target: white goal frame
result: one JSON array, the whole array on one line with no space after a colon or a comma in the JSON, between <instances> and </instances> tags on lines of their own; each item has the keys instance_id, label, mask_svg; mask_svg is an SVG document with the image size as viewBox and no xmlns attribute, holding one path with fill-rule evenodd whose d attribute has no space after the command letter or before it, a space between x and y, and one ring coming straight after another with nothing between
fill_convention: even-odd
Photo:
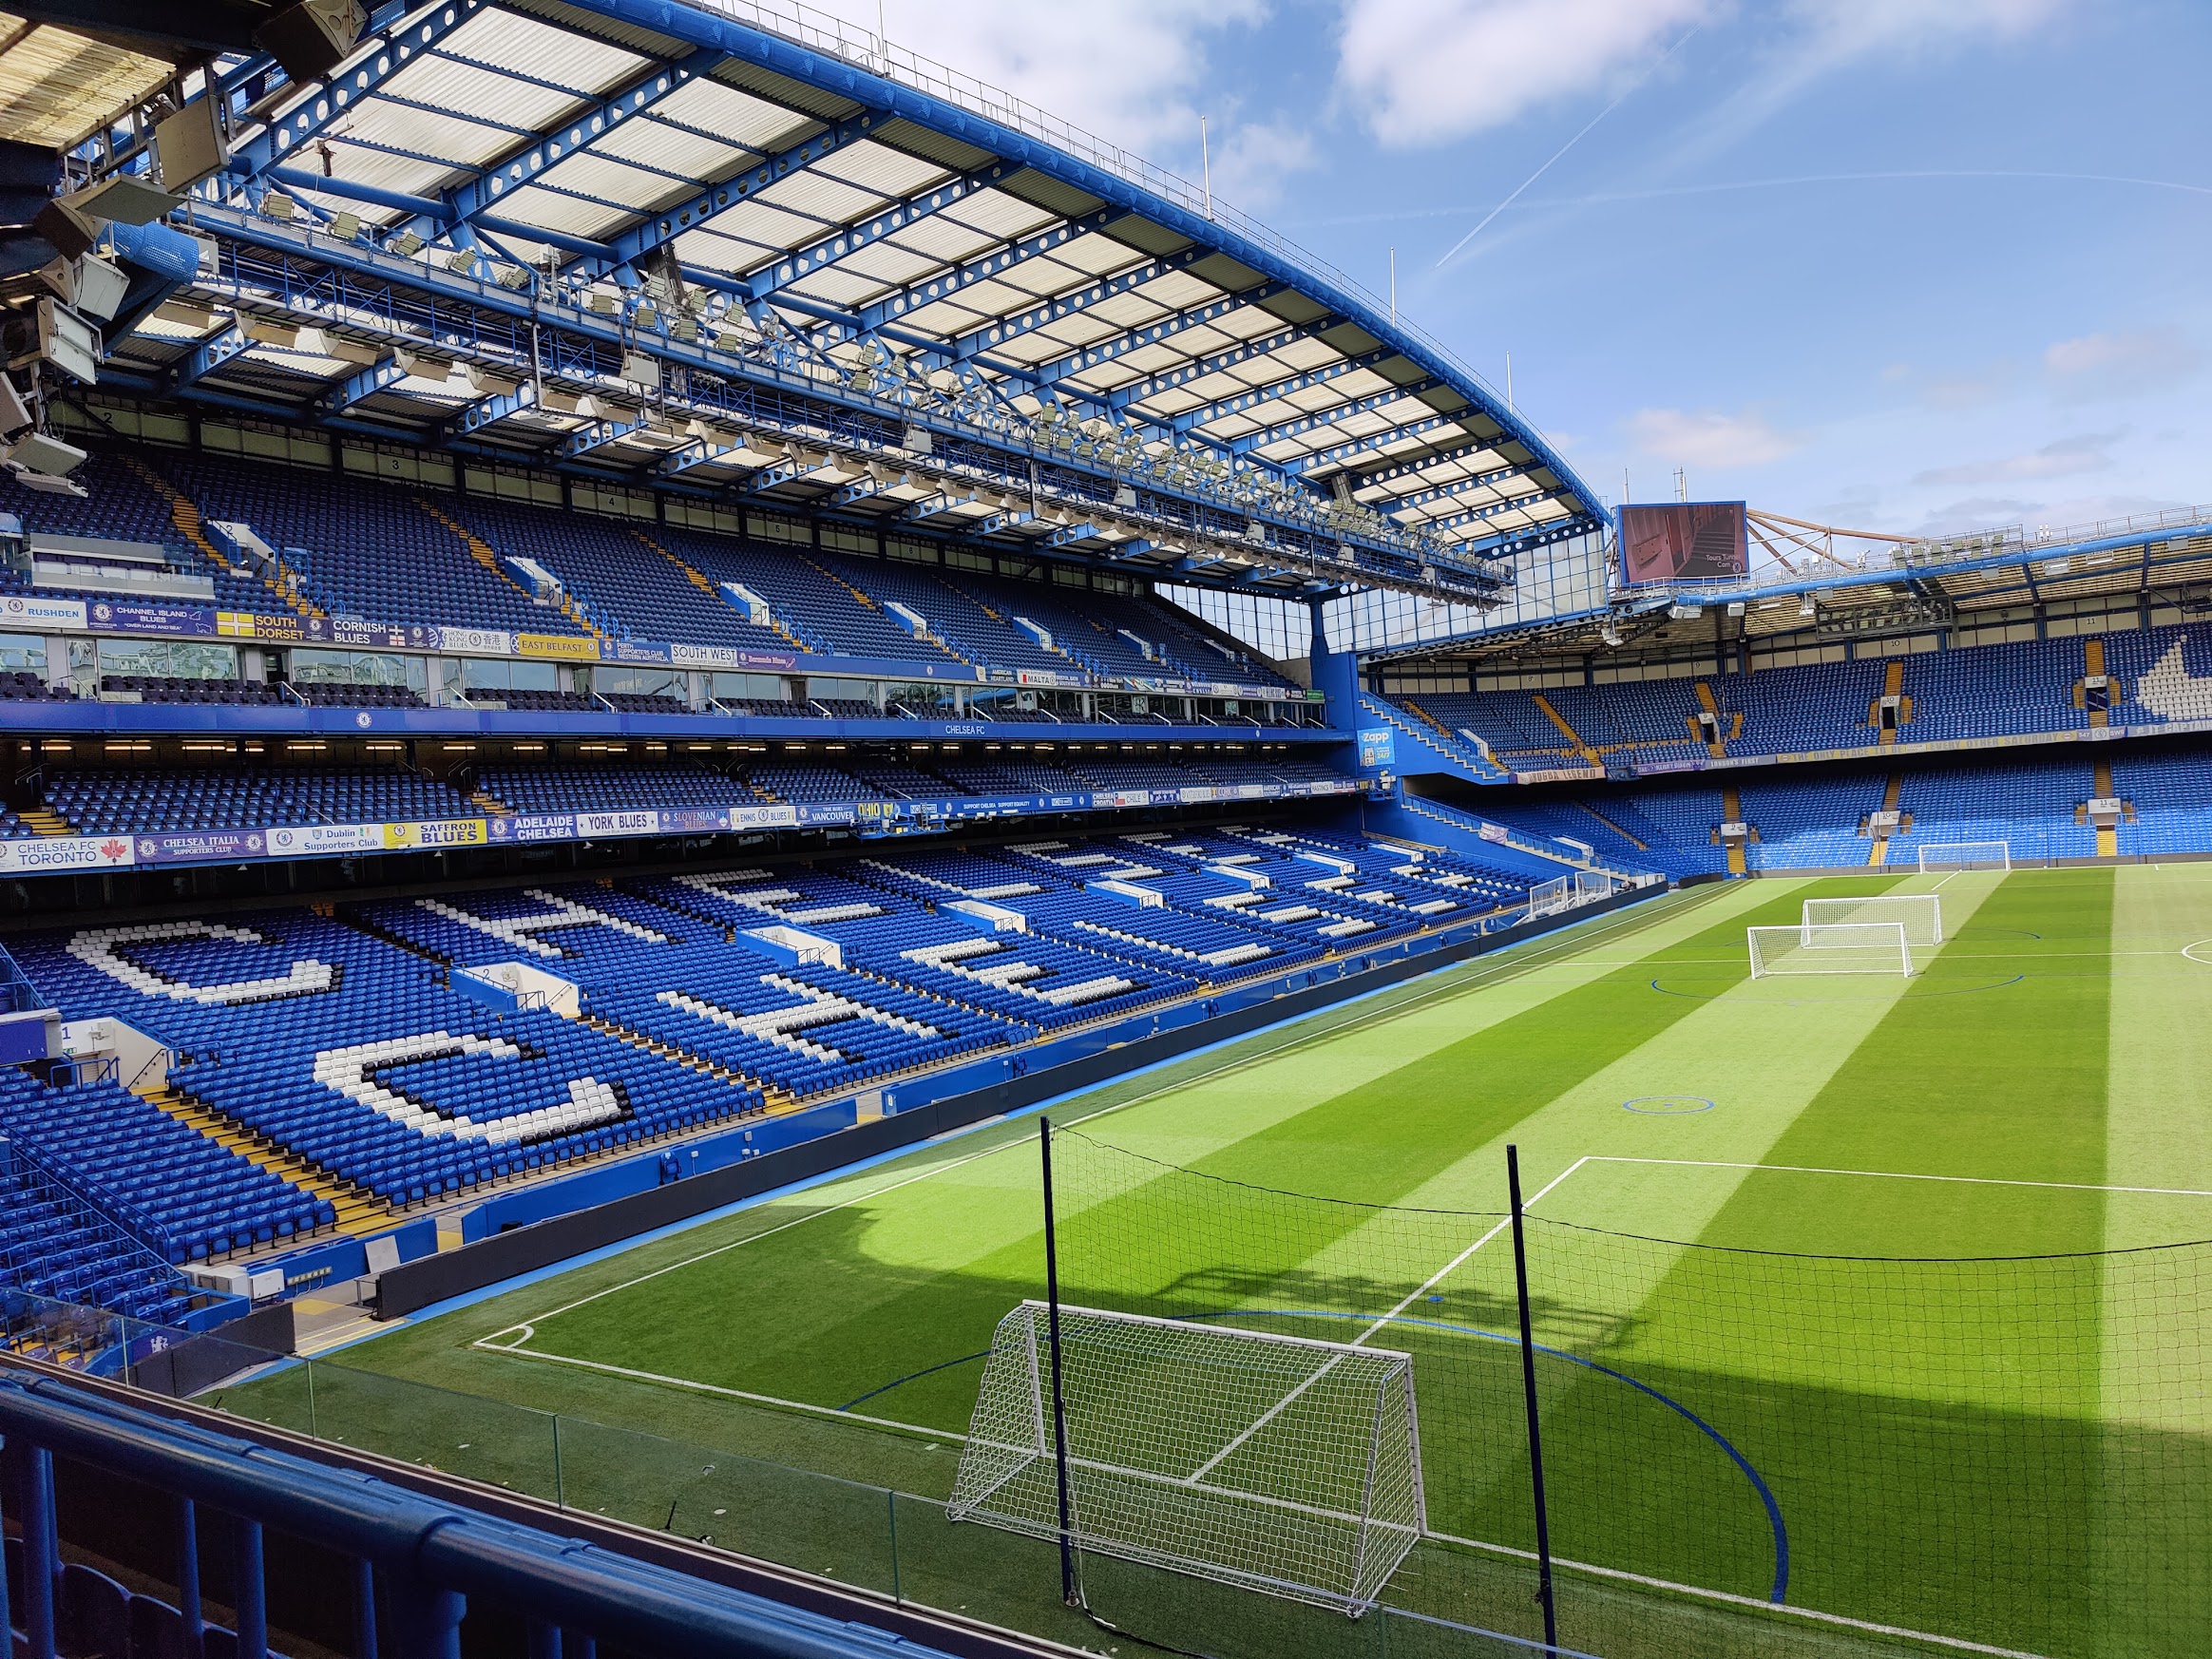
<instances>
[{"instance_id":1,"label":"white goal frame","mask_svg":"<svg viewBox=\"0 0 2212 1659\"><path fill-rule=\"evenodd\" d=\"M1530 889L1526 918L1535 920L1605 899L1630 884L1603 869L1579 869L1573 873L1541 883Z\"/></svg>"},{"instance_id":2,"label":"white goal frame","mask_svg":"<svg viewBox=\"0 0 2212 1659\"><path fill-rule=\"evenodd\" d=\"M1903 922L1755 926L1746 929L1751 979L1802 975L1894 974L1908 977L1915 971L1911 946Z\"/></svg>"},{"instance_id":3,"label":"white goal frame","mask_svg":"<svg viewBox=\"0 0 2212 1659\"><path fill-rule=\"evenodd\" d=\"M1923 845L1918 850L1918 869L1924 873L1936 870L1977 870L1997 869L2009 872L2012 868L2009 840L1983 841Z\"/></svg>"},{"instance_id":4,"label":"white goal frame","mask_svg":"<svg viewBox=\"0 0 2212 1659\"><path fill-rule=\"evenodd\" d=\"M1058 1306L1059 1375L1066 1443L1067 1537L1075 1548L1328 1608L1356 1617L1374 1606L1384 1584L1427 1530L1411 1357L1401 1351L1064 1305ZM1048 1304L1029 1299L1005 1315L995 1331L947 1514L1051 1541L1062 1536Z\"/></svg>"},{"instance_id":5,"label":"white goal frame","mask_svg":"<svg viewBox=\"0 0 2212 1659\"><path fill-rule=\"evenodd\" d=\"M1940 897L1936 893L1919 894L1885 894L1850 898L1806 899L1802 907L1802 925L1807 929L1855 924L1898 922L1906 927L1908 944L1921 948L1933 948L1944 943Z\"/></svg>"}]
</instances>

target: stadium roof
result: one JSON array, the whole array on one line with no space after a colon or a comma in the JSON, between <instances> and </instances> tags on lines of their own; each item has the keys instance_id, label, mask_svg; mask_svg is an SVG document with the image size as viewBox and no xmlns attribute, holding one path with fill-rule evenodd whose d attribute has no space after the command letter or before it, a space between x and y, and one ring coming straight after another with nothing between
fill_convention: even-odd
<instances>
[{"instance_id":1,"label":"stadium roof","mask_svg":"<svg viewBox=\"0 0 2212 1659\"><path fill-rule=\"evenodd\" d=\"M2023 525L1918 541L1889 537L1851 557L1802 561L1799 568L1772 563L1742 577L1649 583L1617 589L1607 604L1515 623L1404 639L1367 653L1375 659L1580 660L1626 648L1638 651L1810 633L1833 639L1949 626L1978 614L2075 608L2121 601L2177 605L2195 615L2212 608L2212 505L2175 508L2070 526Z\"/></svg>"},{"instance_id":2,"label":"stadium roof","mask_svg":"<svg viewBox=\"0 0 2212 1659\"><path fill-rule=\"evenodd\" d=\"M295 86L265 57L224 58L218 84L235 127L228 169L199 188L187 213L224 251L188 296L124 351L141 388L538 458L579 470L874 516L1284 592L1378 584L1479 601L1512 582L1511 558L1603 524L1592 495L1544 440L1458 358L1350 280L1178 178L907 49L799 8L728 0L444 0L377 10L357 48L323 81ZM143 145L122 142L98 156L100 169L143 166Z\"/></svg>"}]
</instances>

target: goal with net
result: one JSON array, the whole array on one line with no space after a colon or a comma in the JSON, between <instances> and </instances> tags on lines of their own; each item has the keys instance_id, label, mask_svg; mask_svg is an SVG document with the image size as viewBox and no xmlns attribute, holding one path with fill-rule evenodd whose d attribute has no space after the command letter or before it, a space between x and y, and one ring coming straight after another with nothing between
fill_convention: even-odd
<instances>
[{"instance_id":1,"label":"goal with net","mask_svg":"<svg viewBox=\"0 0 2212 1659\"><path fill-rule=\"evenodd\" d=\"M1923 845L1918 851L1918 867L1921 871L1991 869L2007 870L2011 868L2009 841L1998 840Z\"/></svg>"},{"instance_id":2,"label":"goal with net","mask_svg":"<svg viewBox=\"0 0 2212 1659\"><path fill-rule=\"evenodd\" d=\"M1359 1614L1365 1611L1426 1528L1411 1359L1402 1352L1063 1305L1058 1308L1062 1416L1067 1450L1067 1532L1075 1547ZM1061 1535L1047 1304L1032 1300L1016 1306L997 1327L958 1471L949 1515L1054 1540Z\"/></svg>"},{"instance_id":3,"label":"goal with net","mask_svg":"<svg viewBox=\"0 0 2212 1659\"><path fill-rule=\"evenodd\" d=\"M1818 925L1754 926L1747 929L1751 979L1787 975L1893 974L1911 975L1914 963L1905 924L1894 921Z\"/></svg>"},{"instance_id":4,"label":"goal with net","mask_svg":"<svg viewBox=\"0 0 2212 1659\"><path fill-rule=\"evenodd\" d=\"M1618 881L1610 871L1586 869L1536 885L1530 891L1527 915L1533 920L1611 897L1620 887L1630 884Z\"/></svg>"},{"instance_id":5,"label":"goal with net","mask_svg":"<svg viewBox=\"0 0 2212 1659\"><path fill-rule=\"evenodd\" d=\"M1802 917L1803 928L1857 924L1897 923L1905 926L1908 944L1929 949L1944 943L1940 901L1936 894L1896 895L1888 894L1853 898L1809 899L1803 902Z\"/></svg>"}]
</instances>

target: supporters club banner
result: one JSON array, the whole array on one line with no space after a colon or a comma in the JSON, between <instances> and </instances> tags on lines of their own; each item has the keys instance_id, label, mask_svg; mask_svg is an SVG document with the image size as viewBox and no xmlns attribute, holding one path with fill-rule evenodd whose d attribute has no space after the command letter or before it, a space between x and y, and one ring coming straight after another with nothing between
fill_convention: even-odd
<instances>
[{"instance_id":1,"label":"supporters club banner","mask_svg":"<svg viewBox=\"0 0 2212 1659\"><path fill-rule=\"evenodd\" d=\"M628 811L582 811L575 814L577 833L584 838L617 837L660 833L662 814L658 810L640 810Z\"/></svg>"},{"instance_id":2,"label":"supporters club banner","mask_svg":"<svg viewBox=\"0 0 2212 1659\"><path fill-rule=\"evenodd\" d=\"M241 830L139 834L134 838L136 863L145 865L178 862L200 862L262 858L268 850L267 838L261 830Z\"/></svg>"},{"instance_id":3,"label":"supporters club banner","mask_svg":"<svg viewBox=\"0 0 2212 1659\"><path fill-rule=\"evenodd\" d=\"M90 626L99 630L186 636L214 636L217 632L217 613L208 608L187 605L100 601L87 605L87 617Z\"/></svg>"},{"instance_id":4,"label":"supporters club banner","mask_svg":"<svg viewBox=\"0 0 2212 1659\"><path fill-rule=\"evenodd\" d=\"M487 821L487 838L490 843L504 844L565 841L577 838L576 815L563 813L493 817Z\"/></svg>"},{"instance_id":5,"label":"supporters club banner","mask_svg":"<svg viewBox=\"0 0 2212 1659\"><path fill-rule=\"evenodd\" d=\"M94 837L49 837L0 842L0 873L34 874L103 869L132 866L136 861L136 841L128 835Z\"/></svg>"},{"instance_id":6,"label":"supporters club banner","mask_svg":"<svg viewBox=\"0 0 2212 1659\"><path fill-rule=\"evenodd\" d=\"M82 631L87 626L85 601L49 600L29 595L10 595L0 601L0 620L11 628L42 625Z\"/></svg>"},{"instance_id":7,"label":"supporters club banner","mask_svg":"<svg viewBox=\"0 0 2212 1659\"><path fill-rule=\"evenodd\" d=\"M483 817L422 822L390 823L383 826L383 846L386 850L399 850L487 844L487 823Z\"/></svg>"},{"instance_id":8,"label":"supporters club banner","mask_svg":"<svg viewBox=\"0 0 2212 1659\"><path fill-rule=\"evenodd\" d=\"M318 825L276 827L267 832L268 855L281 858L379 851L385 849L385 827L381 824L357 824L353 825Z\"/></svg>"}]
</instances>

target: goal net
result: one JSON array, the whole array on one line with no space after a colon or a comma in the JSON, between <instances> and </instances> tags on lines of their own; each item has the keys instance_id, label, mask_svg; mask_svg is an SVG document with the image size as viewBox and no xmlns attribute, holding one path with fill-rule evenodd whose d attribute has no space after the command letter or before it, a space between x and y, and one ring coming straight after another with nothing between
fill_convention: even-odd
<instances>
[{"instance_id":1,"label":"goal net","mask_svg":"<svg viewBox=\"0 0 2212 1659\"><path fill-rule=\"evenodd\" d=\"M1888 922L1791 926L1754 926L1747 929L1751 979L1786 975L1911 974L1914 966L1904 923Z\"/></svg>"},{"instance_id":2,"label":"goal net","mask_svg":"<svg viewBox=\"0 0 2212 1659\"><path fill-rule=\"evenodd\" d=\"M1923 845L1918 851L1918 867L1921 871L1991 869L2011 870L2009 842L1999 840Z\"/></svg>"},{"instance_id":3,"label":"goal net","mask_svg":"<svg viewBox=\"0 0 2212 1659\"><path fill-rule=\"evenodd\" d=\"M1062 1305L1059 1325L1071 1540L1077 1548L1336 1609L1355 1616L1367 1610L1426 1527L1411 1360L1402 1352ZM1060 1536L1047 1305L1033 1299L1014 1308L996 1328L948 1513L1049 1540Z\"/></svg>"},{"instance_id":4,"label":"goal net","mask_svg":"<svg viewBox=\"0 0 2212 1659\"><path fill-rule=\"evenodd\" d=\"M1573 877L1560 877L1538 884L1529 890L1527 918L1534 920L1564 910L1575 903Z\"/></svg>"},{"instance_id":5,"label":"goal net","mask_svg":"<svg viewBox=\"0 0 2212 1659\"><path fill-rule=\"evenodd\" d=\"M1578 870L1574 874L1553 879L1531 888L1528 905L1528 919L1533 920L1611 897L1620 885L1608 870Z\"/></svg>"},{"instance_id":6,"label":"goal net","mask_svg":"<svg viewBox=\"0 0 2212 1659\"><path fill-rule=\"evenodd\" d=\"M1808 899L1802 905L1802 925L1806 928L1857 924L1897 923L1905 927L1908 944L1928 949L1943 943L1940 898L1934 894L1884 895L1852 898Z\"/></svg>"}]
</instances>

